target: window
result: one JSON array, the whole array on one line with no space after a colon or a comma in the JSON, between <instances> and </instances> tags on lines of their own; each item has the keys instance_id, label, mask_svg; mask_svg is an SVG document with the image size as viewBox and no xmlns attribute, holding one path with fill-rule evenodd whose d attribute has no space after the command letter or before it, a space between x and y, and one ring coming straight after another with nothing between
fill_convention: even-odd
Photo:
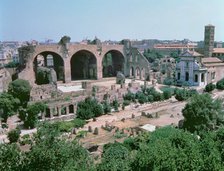
<instances>
[{"instance_id":1,"label":"window","mask_svg":"<svg viewBox=\"0 0 224 171\"><path fill-rule=\"evenodd\" d=\"M202 73L201 76L201 82L204 82L204 73Z\"/></svg>"},{"instance_id":2,"label":"window","mask_svg":"<svg viewBox=\"0 0 224 171\"><path fill-rule=\"evenodd\" d=\"M215 72L212 72L211 77L212 75L212 79L215 79Z\"/></svg>"},{"instance_id":3,"label":"window","mask_svg":"<svg viewBox=\"0 0 224 171\"><path fill-rule=\"evenodd\" d=\"M185 81L189 81L189 73L187 71L185 74Z\"/></svg>"},{"instance_id":4,"label":"window","mask_svg":"<svg viewBox=\"0 0 224 171\"><path fill-rule=\"evenodd\" d=\"M198 82L198 76L199 75L195 74L194 82Z\"/></svg>"},{"instance_id":5,"label":"window","mask_svg":"<svg viewBox=\"0 0 224 171\"><path fill-rule=\"evenodd\" d=\"M180 73L178 71L177 79L180 80Z\"/></svg>"},{"instance_id":6,"label":"window","mask_svg":"<svg viewBox=\"0 0 224 171\"><path fill-rule=\"evenodd\" d=\"M189 66L189 62L186 62L186 66L188 69Z\"/></svg>"},{"instance_id":7,"label":"window","mask_svg":"<svg viewBox=\"0 0 224 171\"><path fill-rule=\"evenodd\" d=\"M52 55L47 55L47 66L54 66L53 57Z\"/></svg>"}]
</instances>

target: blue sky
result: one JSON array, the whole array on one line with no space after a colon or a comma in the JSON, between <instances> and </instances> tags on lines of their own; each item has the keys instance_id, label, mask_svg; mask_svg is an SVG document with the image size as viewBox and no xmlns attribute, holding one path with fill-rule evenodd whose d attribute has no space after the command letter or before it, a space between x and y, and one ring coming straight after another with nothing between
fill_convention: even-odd
<instances>
[{"instance_id":1,"label":"blue sky","mask_svg":"<svg viewBox=\"0 0 224 171\"><path fill-rule=\"evenodd\" d=\"M96 36L102 40L120 40L125 38L136 39L181 39L188 38L192 40L203 40L204 34L204 26L209 23L216 26L215 35L215 40L220 41L224 41L224 0L0 0L0 41L13 40L17 40L21 41L34 39L43 42L45 38L52 39L57 42L63 35L67 35L71 37L72 41L80 41L85 38L92 39Z\"/></svg>"}]
</instances>

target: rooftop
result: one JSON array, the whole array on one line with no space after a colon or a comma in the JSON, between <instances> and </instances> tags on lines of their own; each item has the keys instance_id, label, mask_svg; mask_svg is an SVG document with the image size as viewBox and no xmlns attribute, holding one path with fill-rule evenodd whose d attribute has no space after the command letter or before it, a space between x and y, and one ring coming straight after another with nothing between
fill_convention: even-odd
<instances>
[{"instance_id":1,"label":"rooftop","mask_svg":"<svg viewBox=\"0 0 224 171\"><path fill-rule=\"evenodd\" d=\"M223 63L219 58L213 57L204 57L206 58L202 58L202 63Z\"/></svg>"},{"instance_id":2,"label":"rooftop","mask_svg":"<svg viewBox=\"0 0 224 171\"><path fill-rule=\"evenodd\" d=\"M213 53L223 53L224 55L224 48L214 48L213 51Z\"/></svg>"}]
</instances>

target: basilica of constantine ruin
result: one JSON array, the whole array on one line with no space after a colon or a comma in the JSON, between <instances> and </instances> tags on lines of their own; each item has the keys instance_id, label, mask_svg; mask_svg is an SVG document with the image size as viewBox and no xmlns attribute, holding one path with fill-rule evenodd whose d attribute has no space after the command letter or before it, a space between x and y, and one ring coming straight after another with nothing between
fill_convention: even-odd
<instances>
[{"instance_id":1,"label":"basilica of constantine ruin","mask_svg":"<svg viewBox=\"0 0 224 171\"><path fill-rule=\"evenodd\" d=\"M78 102L83 100L87 97L93 95L93 90L95 98L101 101L106 98L110 101L116 99L121 101L124 94L126 94L130 88L138 89L140 85L132 81L127 84L116 84L115 80L111 85L107 83L114 80L118 73L122 73L127 78L138 80L150 80L150 65L148 61L137 49L132 47L129 40L124 40L119 44L103 44L100 40L96 39L91 44L78 44L70 43L70 37L63 37L59 43L57 44L26 46L19 49L20 65L21 66L18 74L18 78L28 80L32 86L30 101L47 101L48 108L44 114L42 114L42 118L60 118L62 115L74 117ZM46 81L39 82L38 71L41 69L50 73L50 81ZM101 84L96 84L101 82Z\"/></svg>"},{"instance_id":2,"label":"basilica of constantine ruin","mask_svg":"<svg viewBox=\"0 0 224 171\"><path fill-rule=\"evenodd\" d=\"M29 46L23 47L19 49L20 64L23 66L19 74L19 78L27 80L32 84L36 83L36 74L37 68L41 66L53 69L56 73L57 81L61 81L65 83L69 83L74 80L83 80L94 79L99 80L106 77L112 77L116 76L117 72L120 71L127 77L131 77L142 80L149 79L149 63L145 57L135 48L132 48L129 40L123 40L121 44L109 45L101 43L97 38L94 44L74 44L67 42L62 42L58 44L43 45Z\"/></svg>"}]
</instances>

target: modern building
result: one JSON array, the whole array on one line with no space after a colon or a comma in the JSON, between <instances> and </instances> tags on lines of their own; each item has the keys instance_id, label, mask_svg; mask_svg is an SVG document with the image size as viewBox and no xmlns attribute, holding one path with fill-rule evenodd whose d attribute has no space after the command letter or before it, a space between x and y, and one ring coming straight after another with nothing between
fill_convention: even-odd
<instances>
[{"instance_id":1,"label":"modern building","mask_svg":"<svg viewBox=\"0 0 224 171\"><path fill-rule=\"evenodd\" d=\"M213 56L212 55L213 50L214 46L214 40L215 26L208 24L210 25L206 25L205 27L204 36L204 56L209 57Z\"/></svg>"}]
</instances>

